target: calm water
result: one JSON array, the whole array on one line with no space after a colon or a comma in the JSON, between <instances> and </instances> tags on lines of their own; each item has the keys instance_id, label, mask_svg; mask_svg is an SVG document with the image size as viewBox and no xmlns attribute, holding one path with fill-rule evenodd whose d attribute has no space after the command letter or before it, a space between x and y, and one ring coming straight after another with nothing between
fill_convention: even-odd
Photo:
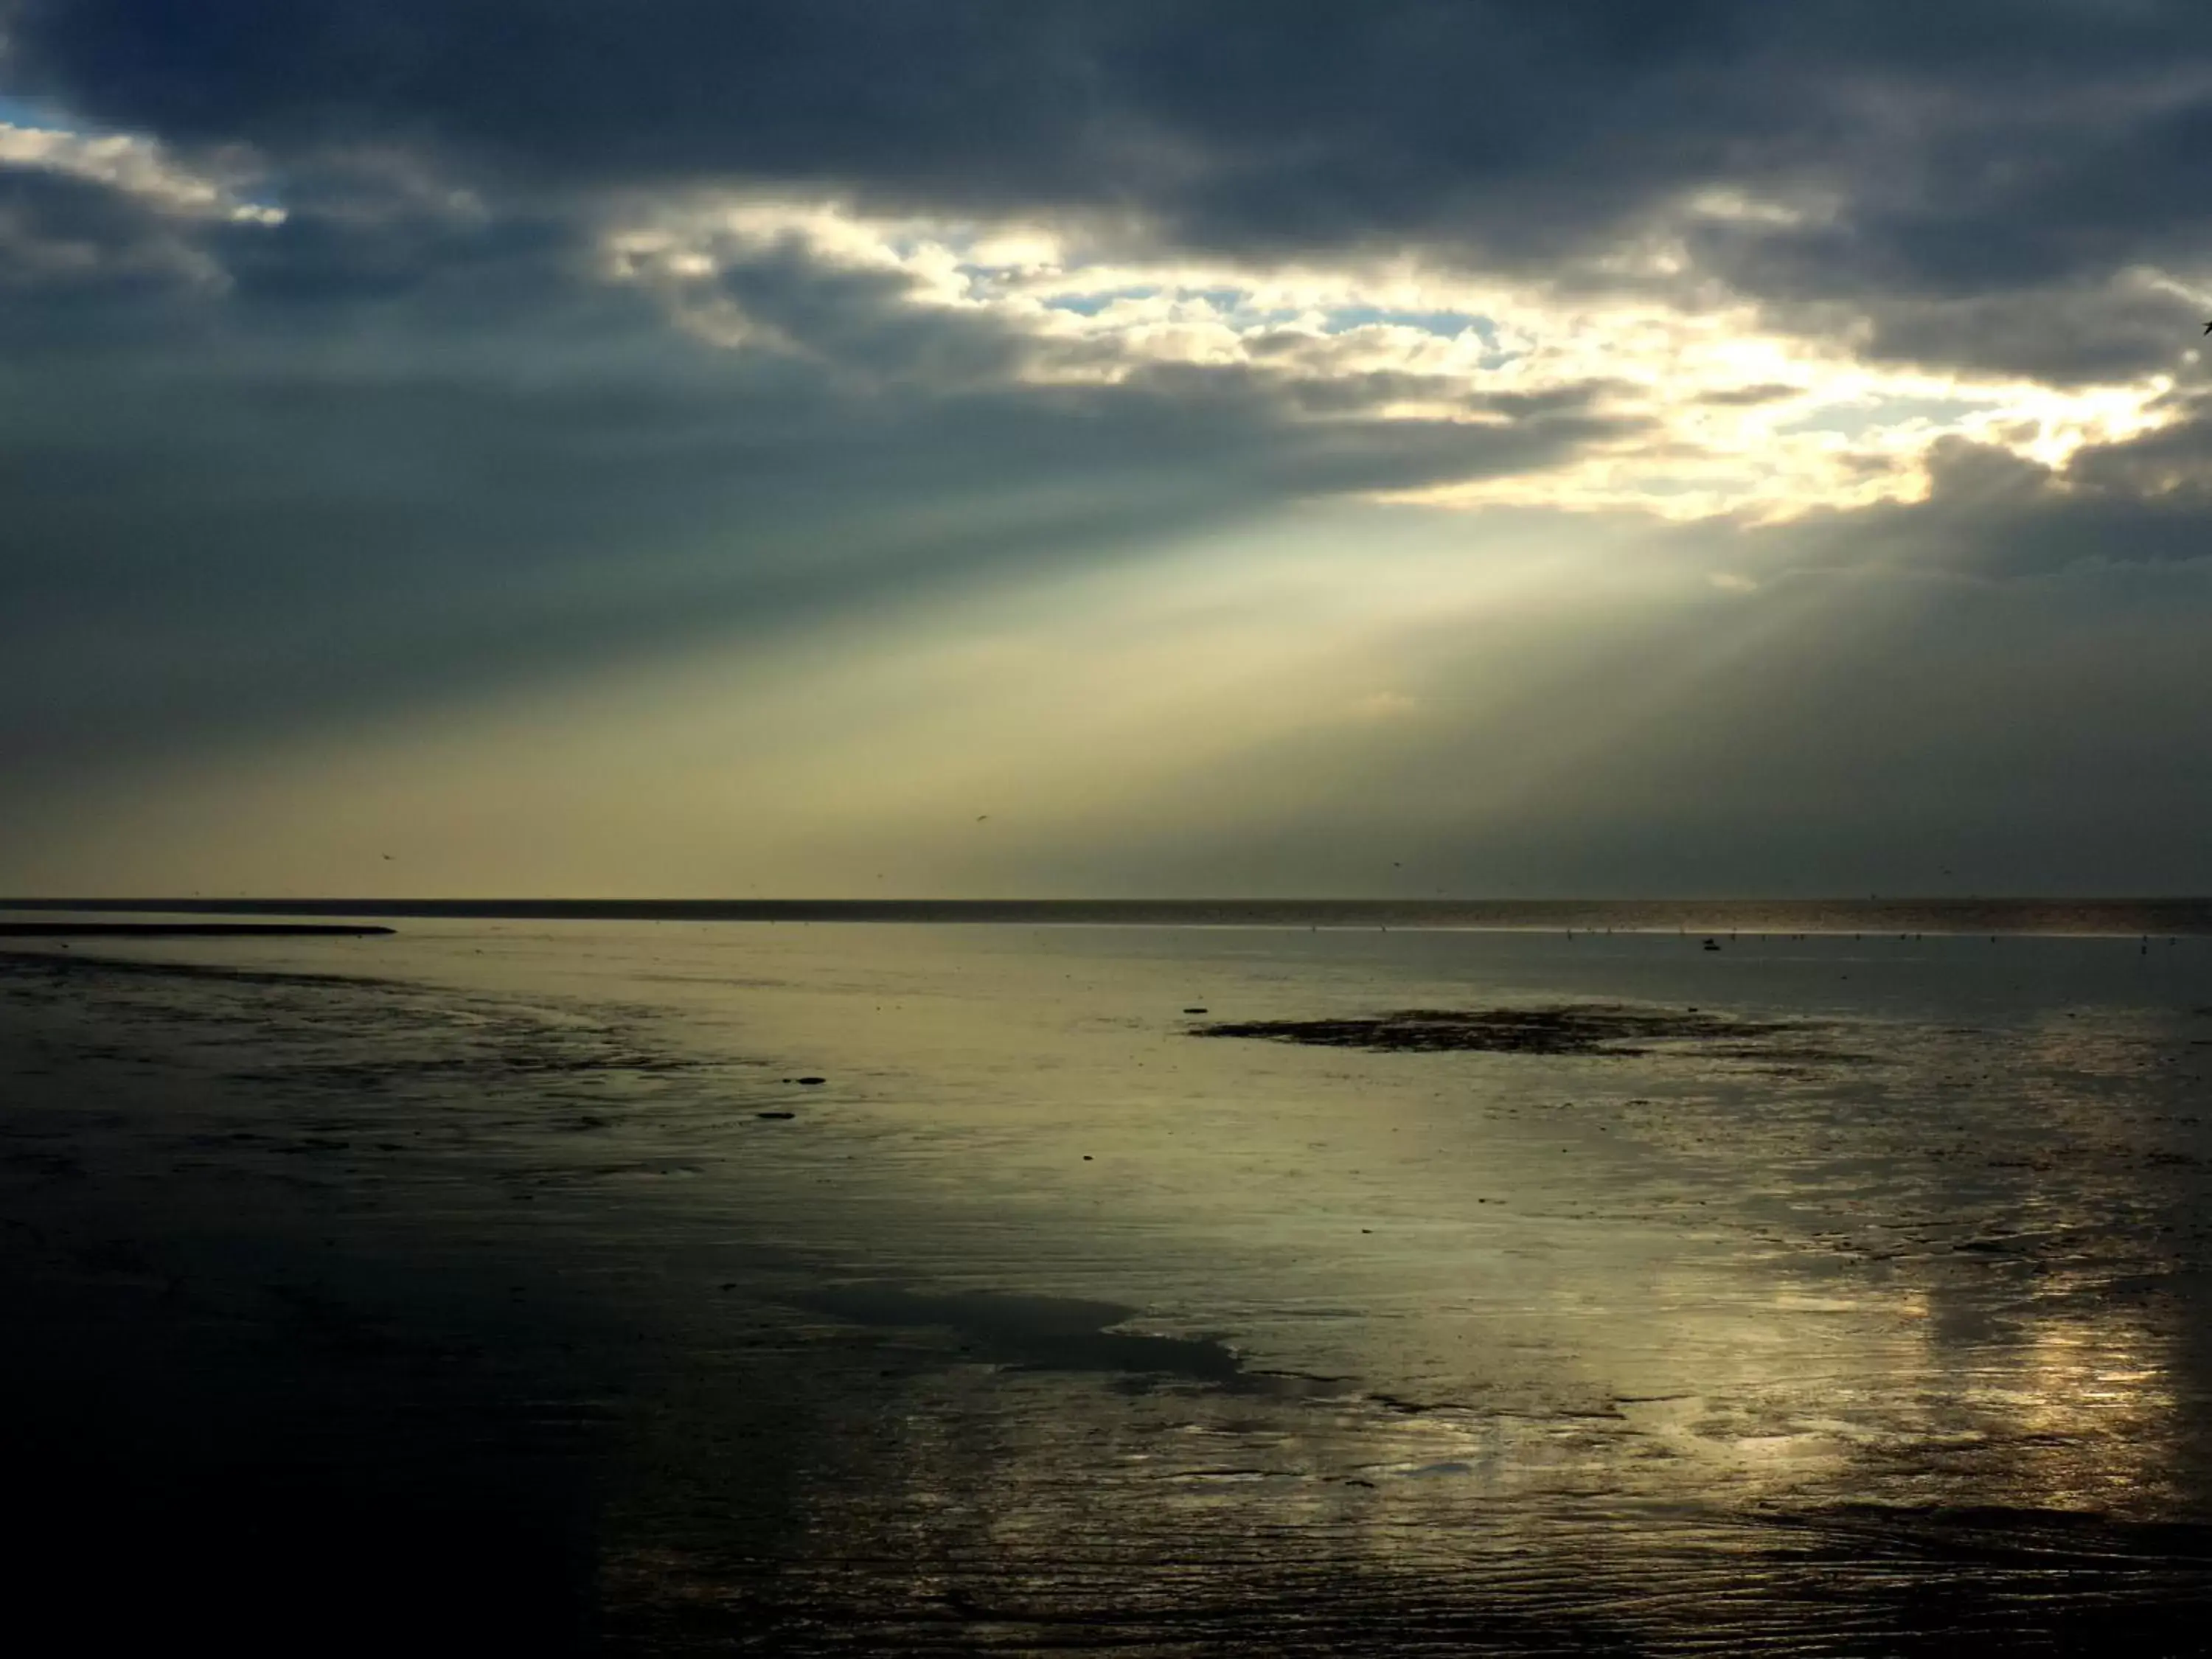
<instances>
[{"instance_id":1,"label":"calm water","mask_svg":"<svg viewBox=\"0 0 2212 1659\"><path fill-rule=\"evenodd\" d=\"M1939 1653L2196 1652L2212 1591L2212 949L2197 907L1984 912L1617 910L1500 933L1270 911L1271 926L1052 926L428 918L386 939L186 940L26 949L0 961L0 1229L25 1352L9 1403L70 1535L125 1577L193 1532L192 1577L246 1573L187 1604L252 1635L377 1584L420 1588L549 1650L589 1635L615 1651ZM1382 1053L1194 1036L1208 1022L1596 1003L1719 1015L1766 1034L1740 1044L1658 1041L1633 1054ZM82 1553L59 1546L32 1561L69 1583Z\"/></svg>"}]
</instances>

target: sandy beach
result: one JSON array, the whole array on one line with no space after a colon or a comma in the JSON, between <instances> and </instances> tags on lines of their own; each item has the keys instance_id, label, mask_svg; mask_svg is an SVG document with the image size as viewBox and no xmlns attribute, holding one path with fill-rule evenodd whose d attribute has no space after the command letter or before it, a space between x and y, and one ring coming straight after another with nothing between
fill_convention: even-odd
<instances>
[{"instance_id":1,"label":"sandy beach","mask_svg":"<svg viewBox=\"0 0 2212 1659\"><path fill-rule=\"evenodd\" d=\"M2007 1653L2193 1652L2212 1593L2212 1237L2207 1231L2212 941L2094 938L1741 938L1232 928L441 920L379 938L21 939L0 961L0 1207L14 1465L43 1525L13 1564L25 1616L66 1612L92 1643L204 1629L241 1651L986 1652Z\"/></svg>"}]
</instances>

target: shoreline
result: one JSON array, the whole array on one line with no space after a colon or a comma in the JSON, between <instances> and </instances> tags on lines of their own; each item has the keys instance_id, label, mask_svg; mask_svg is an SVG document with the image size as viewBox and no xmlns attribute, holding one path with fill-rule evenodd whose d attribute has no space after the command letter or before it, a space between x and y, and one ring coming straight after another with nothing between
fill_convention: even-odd
<instances>
[{"instance_id":1,"label":"shoreline","mask_svg":"<svg viewBox=\"0 0 2212 1659\"><path fill-rule=\"evenodd\" d=\"M360 924L85 922L21 922L0 921L0 939L140 938L209 938L392 937L398 930L380 925Z\"/></svg>"},{"instance_id":2,"label":"shoreline","mask_svg":"<svg viewBox=\"0 0 2212 1659\"><path fill-rule=\"evenodd\" d=\"M1902 1025L1882 1000L1833 1010L1825 970L1800 988L1893 1072L1802 1053L1608 1054L1554 1012L1498 1014L1501 995L1634 995L1716 1036L1801 1006L1708 993L1698 955L1508 945L1453 953L1477 1012L1453 1053L1368 1063L1356 1048L1193 1042L1174 1010L1202 1002L1242 1020L1329 1018L1346 994L1420 1008L1435 970L1304 973L1346 951L1160 937L1127 973L1115 941L654 930L641 926L582 950L594 973L521 971L593 938L546 931L488 967L447 929L410 929L363 981L300 967L352 951L203 952L224 964L40 954L53 972L0 973L2 1303L27 1358L0 1392L15 1421L62 1425L29 1468L30 1502L64 1522L33 1562L43 1605L94 1603L112 1558L140 1563L157 1593L101 1612L114 1638L246 1620L239 1650L388 1652L441 1617L448 1652L511 1645L519 1607L534 1652L943 1652L1091 1633L1136 1652L1363 1653L1379 1626L1417 1647L1509 1653L1739 1651L1793 1659L1833 1648L1838 1585L1869 1652L2191 1651L2212 1554L2203 1436L2197 1200L2212 1152L2185 1116L2212 994L2197 957L2092 1023L2114 953L2051 951L2095 972L1992 1011L1917 991ZM1999 976L1964 951L1942 952L1968 989ZM2098 1593L2052 1600L2051 1573L2097 1574ZM1191 1607L1160 1591L1201 1571L1209 1593ZM1439 1547L1408 1559L1388 1543L1419 1531ZM1495 1052L1533 1017L1537 1052Z\"/></svg>"}]
</instances>

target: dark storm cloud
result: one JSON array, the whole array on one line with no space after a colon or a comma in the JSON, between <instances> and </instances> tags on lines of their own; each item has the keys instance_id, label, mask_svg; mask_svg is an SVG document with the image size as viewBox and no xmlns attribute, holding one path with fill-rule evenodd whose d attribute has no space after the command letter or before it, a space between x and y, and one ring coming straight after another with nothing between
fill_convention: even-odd
<instances>
[{"instance_id":1,"label":"dark storm cloud","mask_svg":"<svg viewBox=\"0 0 2212 1659\"><path fill-rule=\"evenodd\" d=\"M2197 3L1872 0L1778 6L1758 0L1372 0L1360 5L1270 0L669 0L551 7L503 0L16 0L13 76L109 120L189 142L249 141L284 159L367 143L417 149L473 177L554 191L734 177L801 182L939 209L1132 210L1172 245L1267 252L1407 242L1486 261L1551 261L1612 241L1692 191L1730 187L1819 210L1799 224L1728 222L1692 235L1702 263L1785 308L1831 301L1873 318L1882 351L2076 377L2141 370L2185 307L2148 301L2116 329L2071 329L2057 349L2003 309L2002 295L2081 288L2143 260L2199 258L2209 245L2196 187L2212 160L2212 12Z\"/></svg>"},{"instance_id":2,"label":"dark storm cloud","mask_svg":"<svg viewBox=\"0 0 2212 1659\"><path fill-rule=\"evenodd\" d=\"M381 708L696 638L781 629L841 605L883 602L1002 570L1097 556L1303 496L1420 485L1544 465L1626 429L1571 398L1513 411L1493 425L1314 416L1296 376L1162 364L1107 386L1024 384L1011 372L1030 346L1000 321L962 309L917 309L907 278L822 264L783 244L723 265L709 286L775 334L775 348L733 353L683 334L644 289L561 277L586 252L554 222L305 209L279 226L215 226L202 238L224 252L232 292L210 311L102 310L75 295L70 316L136 319L118 338L27 306L9 313L12 398L0 412L0 492L9 504L0 566L0 761L18 765L172 741L181 734Z\"/></svg>"},{"instance_id":3,"label":"dark storm cloud","mask_svg":"<svg viewBox=\"0 0 2212 1659\"><path fill-rule=\"evenodd\" d=\"M1322 494L1417 488L1540 469L1639 434L1612 412L1604 381L1508 395L1360 360L1358 341L1285 330L1237 365L1114 362L1115 343L1026 334L986 310L921 303L908 274L831 260L800 239L716 249L710 273L666 287L608 279L603 238L628 210L696 186L759 184L928 212L1087 216L1116 255L1389 253L1580 282L1639 281L1676 298L1717 276L1790 328L1862 341L1867 356L2084 381L2175 366L2193 325L2183 299L2112 283L2147 262L2192 270L2212 252L2199 184L2212 157L2212 9L2199 5L1725 0L1301 4L1285 0L0 0L0 87L236 179L214 208L49 166L0 164L0 767L139 750L196 731L380 708L691 637L757 629L1018 567L1085 560ZM1747 534L1785 565L1883 558L1999 573L2199 557L2212 517L2203 415L2169 434L2087 453L2063 479L1987 451L1941 454L1931 501ZM1677 276L1603 277L1590 262L1659 229L1681 236L1692 268ZM720 305L757 334L732 351L684 330ZM1480 424L1376 415L1453 399ZM1747 385L1706 401L1752 407L1790 388ZM281 203L282 223L222 206Z\"/></svg>"},{"instance_id":4,"label":"dark storm cloud","mask_svg":"<svg viewBox=\"0 0 2212 1659\"><path fill-rule=\"evenodd\" d=\"M2014 217L1963 191L1914 213L1948 219L1939 235L1924 235L1863 201L1847 219L1810 228L1752 223L1698 226L1686 239L1696 270L1717 276L1762 301L1768 322L1786 332L1852 339L1864 361L1991 371L2065 386L2131 379L2171 368L2191 341L2197 308L2173 289L2130 281L2138 265L2162 259L2191 270L2212 252L2200 224L2186 220L2161 225L2156 214L2114 229L2037 224L2033 204L2019 204ZM2167 188L2178 189L2179 163L2160 173Z\"/></svg>"},{"instance_id":5,"label":"dark storm cloud","mask_svg":"<svg viewBox=\"0 0 2212 1659\"><path fill-rule=\"evenodd\" d=\"M2001 448L1954 438L1939 441L1929 456L1927 499L1848 510L1824 509L1789 523L1732 532L1753 560L1778 568L1873 569L1984 579L2039 577L2084 568L2212 563L2212 398L2188 399L2182 419L2145 437L2079 450L2063 471L2043 466ZM1678 532L1685 544L1711 546L1711 530L1699 526Z\"/></svg>"},{"instance_id":6,"label":"dark storm cloud","mask_svg":"<svg viewBox=\"0 0 2212 1659\"><path fill-rule=\"evenodd\" d=\"M154 306L219 281L219 266L172 217L100 181L45 171L0 169L0 331L33 319L33 331L41 334L67 324L71 314L99 311L106 325L120 310Z\"/></svg>"}]
</instances>

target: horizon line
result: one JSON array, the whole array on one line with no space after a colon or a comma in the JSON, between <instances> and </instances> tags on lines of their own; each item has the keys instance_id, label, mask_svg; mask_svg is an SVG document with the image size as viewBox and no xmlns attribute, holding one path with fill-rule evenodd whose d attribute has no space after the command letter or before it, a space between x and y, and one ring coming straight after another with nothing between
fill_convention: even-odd
<instances>
[{"instance_id":1,"label":"horizon line","mask_svg":"<svg viewBox=\"0 0 2212 1659\"><path fill-rule=\"evenodd\" d=\"M1015 896L818 895L785 896L712 895L625 896L511 894L376 896L373 895L0 895L0 909L209 909L326 906L391 908L690 908L704 906L763 908L832 907L846 908L1033 906L1262 906L1540 907L1626 905L2019 905L2212 904L2212 891L2154 893L1934 893L1665 895L1524 896L1482 895L1092 896L1026 895Z\"/></svg>"}]
</instances>

